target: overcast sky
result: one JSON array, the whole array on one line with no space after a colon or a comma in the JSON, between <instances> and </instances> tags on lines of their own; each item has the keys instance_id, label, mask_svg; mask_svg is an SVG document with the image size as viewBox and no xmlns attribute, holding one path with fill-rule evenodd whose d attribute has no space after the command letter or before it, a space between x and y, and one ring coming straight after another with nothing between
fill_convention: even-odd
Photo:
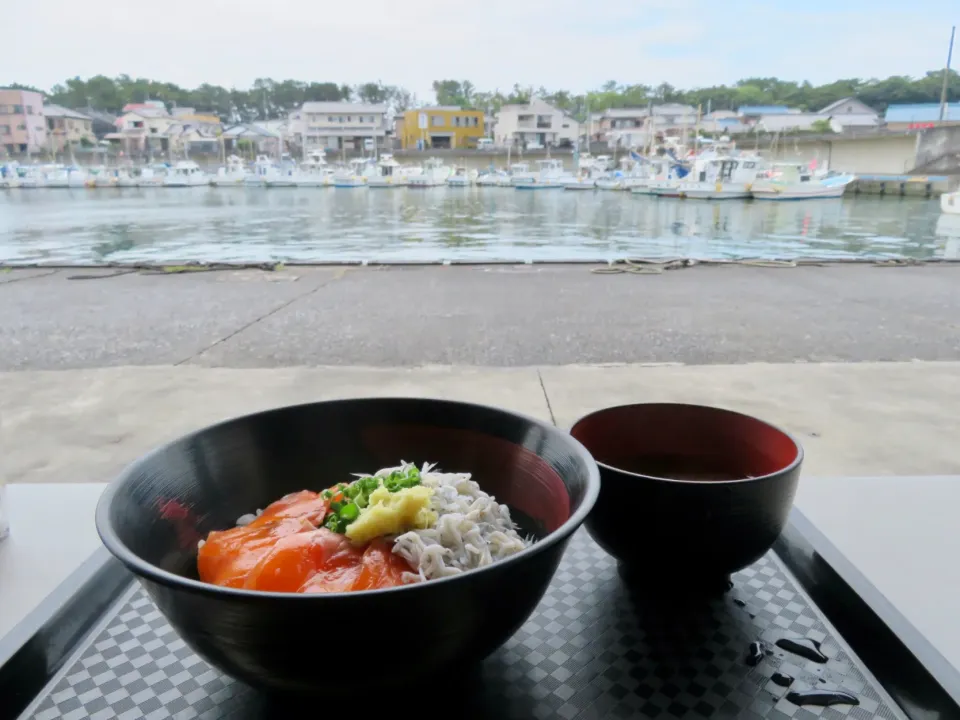
<instances>
[{"instance_id":1,"label":"overcast sky","mask_svg":"<svg viewBox=\"0 0 960 720\"><path fill-rule=\"evenodd\" d=\"M289 78L354 84L372 79L405 86L429 101L431 81L442 78L469 79L480 89L509 89L514 83L584 91L608 81L655 84L665 81L682 88L732 82L746 76L770 76L821 83L843 77L885 77L892 74L916 75L945 65L950 25L960 23L960 0L763 0L487 0L468 4L445 0L361 0L354 2L303 0L130 0L91 5L70 0L0 0L4 51L0 63L0 84L17 81L47 89L68 77L124 73L193 87L203 82L247 88L256 77ZM960 66L960 50L956 51L954 67Z\"/></svg>"}]
</instances>

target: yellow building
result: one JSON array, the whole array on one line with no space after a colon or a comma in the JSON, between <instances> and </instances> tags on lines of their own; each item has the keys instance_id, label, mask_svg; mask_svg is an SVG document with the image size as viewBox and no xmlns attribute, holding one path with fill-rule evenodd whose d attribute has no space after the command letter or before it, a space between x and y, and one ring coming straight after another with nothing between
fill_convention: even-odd
<instances>
[{"instance_id":1,"label":"yellow building","mask_svg":"<svg viewBox=\"0 0 960 720\"><path fill-rule=\"evenodd\" d=\"M476 147L477 140L484 136L484 113L479 110L464 110L458 107L445 106L422 108L406 111L403 116L403 122L397 128L403 149L431 148L438 149Z\"/></svg>"}]
</instances>

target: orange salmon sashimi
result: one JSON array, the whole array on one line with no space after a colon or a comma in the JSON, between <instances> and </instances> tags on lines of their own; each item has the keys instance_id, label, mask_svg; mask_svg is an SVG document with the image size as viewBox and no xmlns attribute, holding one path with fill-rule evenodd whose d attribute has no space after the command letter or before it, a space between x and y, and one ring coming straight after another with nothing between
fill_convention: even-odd
<instances>
[{"instance_id":1,"label":"orange salmon sashimi","mask_svg":"<svg viewBox=\"0 0 960 720\"><path fill-rule=\"evenodd\" d=\"M211 533L198 551L198 572L201 580L221 586L279 592L328 593L391 587L402 584L402 574L411 570L407 562L391 552L389 544L380 538L363 547L354 546L345 536L317 526L322 523L328 510L328 502L315 492L303 491L288 495L269 506L249 525Z\"/></svg>"},{"instance_id":2,"label":"orange salmon sashimi","mask_svg":"<svg viewBox=\"0 0 960 720\"><path fill-rule=\"evenodd\" d=\"M319 493L304 490L289 494L269 505L256 519L251 522L250 526L262 525L276 519L287 518L304 518L316 526L322 523L329 509L329 501L325 500Z\"/></svg>"},{"instance_id":3,"label":"orange salmon sashimi","mask_svg":"<svg viewBox=\"0 0 960 720\"><path fill-rule=\"evenodd\" d=\"M233 528L227 531L212 531L198 552L198 570L200 579L205 582L228 587L243 587L250 572L281 538L314 530L309 522L295 518L286 518L255 526L251 525Z\"/></svg>"}]
</instances>

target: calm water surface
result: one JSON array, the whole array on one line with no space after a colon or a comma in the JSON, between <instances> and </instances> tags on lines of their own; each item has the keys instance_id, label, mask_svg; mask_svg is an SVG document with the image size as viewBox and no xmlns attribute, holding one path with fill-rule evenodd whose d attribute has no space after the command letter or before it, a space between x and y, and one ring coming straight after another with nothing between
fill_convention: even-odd
<instances>
[{"instance_id":1,"label":"calm water surface","mask_svg":"<svg viewBox=\"0 0 960 720\"><path fill-rule=\"evenodd\" d=\"M861 196L835 200L788 202L710 202L647 197L615 192L519 191L508 188L438 188L422 190L398 189L389 190L314 188L266 189L227 188L55 190L0 190L0 263L67 263L215 261L248 262L411 261L543 261L683 257L710 259L831 257L901 257L922 258L960 256L960 229L943 227L936 200Z\"/></svg>"}]
</instances>

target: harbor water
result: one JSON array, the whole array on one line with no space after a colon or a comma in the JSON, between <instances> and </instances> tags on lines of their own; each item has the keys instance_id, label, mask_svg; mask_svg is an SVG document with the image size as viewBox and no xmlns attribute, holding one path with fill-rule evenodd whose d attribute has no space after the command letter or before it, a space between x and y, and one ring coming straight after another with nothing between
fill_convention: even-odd
<instances>
[{"instance_id":1,"label":"harbor water","mask_svg":"<svg viewBox=\"0 0 960 720\"><path fill-rule=\"evenodd\" d=\"M678 200L613 192L527 191L495 187L407 189L259 188L27 189L0 191L0 263L93 265L105 263L254 262L380 262L609 261L627 258L739 259L744 258L901 258L928 259L960 256L960 228L944 226L936 199L849 196L842 199L787 202Z\"/></svg>"}]
</instances>

